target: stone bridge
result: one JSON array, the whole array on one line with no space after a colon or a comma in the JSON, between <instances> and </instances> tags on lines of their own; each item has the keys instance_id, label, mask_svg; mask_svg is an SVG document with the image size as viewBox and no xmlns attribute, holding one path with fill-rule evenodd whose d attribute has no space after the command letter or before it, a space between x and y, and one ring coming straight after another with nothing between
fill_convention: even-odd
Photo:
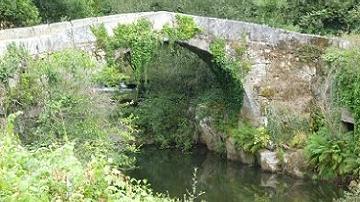
<instances>
[{"instance_id":1,"label":"stone bridge","mask_svg":"<svg viewBox=\"0 0 360 202\"><path fill-rule=\"evenodd\" d=\"M255 124L267 124L266 113L268 106L275 106L301 114L306 114L311 101L321 93L321 89L313 85L318 80L322 65L320 59L316 57L306 57L306 49L313 50L313 46L320 49L330 46L345 48L350 46L349 42L339 39L296 33L261 25L237 21L197 16L191 16L203 32L195 38L181 43L183 46L196 53L205 61L204 53L209 55L209 44L216 38L226 39L228 52L231 52L235 44L245 40L247 44L247 55L251 62L252 67L244 81L245 94L242 114ZM174 25L176 13L166 12L145 12L141 13L122 14L109 16L89 18L51 24L40 25L32 27L0 30L0 55L4 53L8 44L13 43L24 45L32 55L47 53L67 48L78 48L93 51L95 39L89 27L104 24L109 33L119 24L127 24L132 23L141 18L145 18L151 21L155 30L159 30L166 24Z\"/></svg>"}]
</instances>

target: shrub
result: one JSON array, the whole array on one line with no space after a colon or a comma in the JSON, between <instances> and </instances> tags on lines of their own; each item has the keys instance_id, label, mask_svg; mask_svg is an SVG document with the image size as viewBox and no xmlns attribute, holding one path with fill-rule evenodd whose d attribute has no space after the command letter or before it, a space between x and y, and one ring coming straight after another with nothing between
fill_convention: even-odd
<instances>
[{"instance_id":1,"label":"shrub","mask_svg":"<svg viewBox=\"0 0 360 202\"><path fill-rule=\"evenodd\" d=\"M0 3L0 29L22 26L29 26L34 25L40 22L40 18L38 10L31 0L2 0Z\"/></svg>"},{"instance_id":2,"label":"shrub","mask_svg":"<svg viewBox=\"0 0 360 202\"><path fill-rule=\"evenodd\" d=\"M62 145L54 144L48 147L44 147L34 150L28 150L20 145L19 141L12 130L13 126L14 115L10 115L6 132L2 130L0 137L0 199L6 201L53 201L57 200L66 201L174 201L169 198L160 195L156 195L141 181L131 179L125 176L117 169L112 160L100 155L92 157L90 161L84 165L76 158L74 147L76 143L70 142L66 142Z\"/></svg>"},{"instance_id":3,"label":"shrub","mask_svg":"<svg viewBox=\"0 0 360 202\"><path fill-rule=\"evenodd\" d=\"M246 123L241 123L239 127L235 128L230 131L230 136L234 138L235 142L236 145L240 148L248 152L255 153L260 150L266 148L271 142L270 137L266 129L262 127L259 128L255 128Z\"/></svg>"},{"instance_id":4,"label":"shrub","mask_svg":"<svg viewBox=\"0 0 360 202\"><path fill-rule=\"evenodd\" d=\"M97 0L34 0L35 4L39 8L40 14L45 22L55 22L65 20L69 20L88 17L93 16L110 13L111 9L108 0L101 0L103 1Z\"/></svg>"},{"instance_id":5,"label":"shrub","mask_svg":"<svg viewBox=\"0 0 360 202\"><path fill-rule=\"evenodd\" d=\"M129 76L127 76L119 70L119 68L112 66L110 67L105 67L99 72L95 74L94 79L96 83L102 86L109 87L118 87L122 81L123 82L129 80Z\"/></svg>"},{"instance_id":6,"label":"shrub","mask_svg":"<svg viewBox=\"0 0 360 202\"><path fill-rule=\"evenodd\" d=\"M188 16L176 15L176 21L177 23L174 29L171 27L167 25L166 24L162 31L168 36L170 40L188 40L194 37L199 33L200 33L200 29L197 26L192 18Z\"/></svg>"},{"instance_id":7,"label":"shrub","mask_svg":"<svg viewBox=\"0 0 360 202\"><path fill-rule=\"evenodd\" d=\"M163 34L171 35L173 40L183 40L191 38L196 35L199 31L191 17L181 16L176 16L177 25L174 29L167 26L160 32L153 31L151 22L144 20L140 20L137 22L130 25L119 25L114 30L114 36L110 37L106 31L105 27L103 25L98 27L93 27L92 30L97 39L97 48L105 51L107 64L110 66L120 66L119 61L114 52L121 51L121 49L126 49L130 50L130 55L126 58L133 71L133 75L137 83L138 94L142 93L148 81L148 75L147 75L149 64L154 58L155 53L159 48L164 38Z\"/></svg>"},{"instance_id":8,"label":"shrub","mask_svg":"<svg viewBox=\"0 0 360 202\"><path fill-rule=\"evenodd\" d=\"M7 114L13 113L17 111L23 111L24 115L19 118L16 123L16 131L19 135L22 143L29 147L36 148L67 140L70 140L76 143L76 154L84 161L90 160L92 155L97 152L105 153L108 155L113 155L119 165L124 167L131 166L132 159L125 154L135 150L129 142L134 140L127 130L121 129L128 129L128 125L123 123L122 119L110 120L111 99L107 96L93 93L91 78L97 64L92 58L82 51L72 50L67 50L56 52L41 59L33 59L25 57L22 49L18 50L13 47L11 47L0 64L0 69L17 68L20 64L25 67L16 73L18 80L13 85L8 87L5 94L6 102L4 107ZM2 84L8 82L8 75L12 74L6 73L2 80ZM118 145L110 139L115 138L122 143Z\"/></svg>"},{"instance_id":9,"label":"shrub","mask_svg":"<svg viewBox=\"0 0 360 202\"><path fill-rule=\"evenodd\" d=\"M24 66L29 59L30 56L28 54L26 50L22 47L18 47L14 44L10 44L7 48L7 51L0 61L0 82L6 85L7 86L9 86L9 81L10 79L15 77L15 73L20 69L18 68L24 68Z\"/></svg>"},{"instance_id":10,"label":"shrub","mask_svg":"<svg viewBox=\"0 0 360 202\"><path fill-rule=\"evenodd\" d=\"M310 137L307 143L306 150L310 165L312 166L318 175L322 178L327 179L331 179L337 177L343 177L349 175L353 175L358 176L360 161L357 155L354 151L356 151L356 142L351 134L334 134L326 128L323 128Z\"/></svg>"},{"instance_id":11,"label":"shrub","mask_svg":"<svg viewBox=\"0 0 360 202\"><path fill-rule=\"evenodd\" d=\"M335 87L334 85L335 94L334 99L337 105L344 106L351 110L354 114L356 120L360 118L360 104L359 100L360 94L360 71L358 67L359 62L360 58L360 49L354 48L355 49L346 50L328 49L324 57L325 60L328 64L330 72L335 72ZM355 130L358 130L359 127L356 125Z\"/></svg>"}]
</instances>

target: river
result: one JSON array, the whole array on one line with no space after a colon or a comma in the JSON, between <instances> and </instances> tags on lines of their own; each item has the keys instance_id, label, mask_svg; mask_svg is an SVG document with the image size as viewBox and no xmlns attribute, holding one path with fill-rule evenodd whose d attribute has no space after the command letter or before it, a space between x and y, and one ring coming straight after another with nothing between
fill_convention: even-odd
<instances>
[{"instance_id":1,"label":"river","mask_svg":"<svg viewBox=\"0 0 360 202\"><path fill-rule=\"evenodd\" d=\"M210 202L229 202L252 201L300 202L315 201L329 201L340 196L342 189L331 183L317 182L309 179L305 180L297 179L284 175L277 175L263 172L258 168L245 165L227 160L201 146L197 147L190 153L185 153L172 149L160 150L153 146L145 146L137 156L137 169L130 171L128 174L132 177L139 179L147 179L154 191L156 192L168 194L172 197L182 198L184 193L192 190L194 168L198 168L197 174L198 190L205 192L199 199L203 199Z\"/></svg>"}]
</instances>

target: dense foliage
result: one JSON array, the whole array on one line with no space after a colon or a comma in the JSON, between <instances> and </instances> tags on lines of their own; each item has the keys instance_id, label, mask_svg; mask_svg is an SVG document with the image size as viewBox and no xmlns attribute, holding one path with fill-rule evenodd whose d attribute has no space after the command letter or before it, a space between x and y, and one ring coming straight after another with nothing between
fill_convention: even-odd
<instances>
[{"instance_id":1,"label":"dense foliage","mask_svg":"<svg viewBox=\"0 0 360 202\"><path fill-rule=\"evenodd\" d=\"M267 131L265 127L256 128L246 123L242 123L238 126L240 127L235 128L230 131L229 130L230 135L234 138L236 146L237 146L247 152L253 153L254 154L261 149L264 149L270 146L271 143L270 136Z\"/></svg>"},{"instance_id":2,"label":"dense foliage","mask_svg":"<svg viewBox=\"0 0 360 202\"><path fill-rule=\"evenodd\" d=\"M12 27L25 26L29 26L34 25L39 23L40 21L39 13L37 8L32 1L33 0L3 0L1 1L0 2L0 29Z\"/></svg>"},{"instance_id":3,"label":"dense foliage","mask_svg":"<svg viewBox=\"0 0 360 202\"><path fill-rule=\"evenodd\" d=\"M93 82L98 76L97 68L103 68L86 53L78 50L66 50L54 53L38 58L31 58L25 49L12 45L0 61L1 88L1 112L0 121L1 125L0 144L0 200L11 201L50 201L54 200L69 201L180 201L153 192L144 181L138 181L125 176L121 171L133 165L133 154L136 150L133 134L136 130L133 126L133 114L123 118L124 108L117 104L116 97L109 96L95 91ZM192 191L184 195L183 201L194 201L198 196L195 183ZM174 109L173 106L160 106L164 109Z\"/></svg>"},{"instance_id":4,"label":"dense foliage","mask_svg":"<svg viewBox=\"0 0 360 202\"><path fill-rule=\"evenodd\" d=\"M142 1L133 0L129 1L125 0L112 0L111 4L114 11L118 13L146 11L155 11L162 10L206 16L210 16L262 23L277 27L309 33L322 34L339 34L343 32L359 32L359 0L334 0L326 1L320 0L316 1L310 0L305 0L301 1L297 0L230 0L225 1L197 0L185 0L181 1L161 0L140 0Z\"/></svg>"},{"instance_id":5,"label":"dense foliage","mask_svg":"<svg viewBox=\"0 0 360 202\"><path fill-rule=\"evenodd\" d=\"M173 49L164 47L159 49L156 55L156 59L150 63L151 67L148 72L148 76L149 82L146 88L146 92L143 96L143 100L135 107L131 111L138 117L137 122L139 126L143 129L142 136L146 139L153 139L163 147L174 145L185 150L191 148L195 141L197 121L195 119L197 106L200 102L204 104L205 101L199 101L212 91L213 96L219 96L219 98L214 98L213 102L217 102L220 106L224 102L221 92L215 79L207 65L194 54L182 48Z\"/></svg>"},{"instance_id":6,"label":"dense foliage","mask_svg":"<svg viewBox=\"0 0 360 202\"><path fill-rule=\"evenodd\" d=\"M302 32L318 34L327 34L358 33L360 30L360 5L358 0L334 0L326 1L320 0L316 1L308 0L301 1L297 0L231 0L224 1L196 0L195 1L189 0L176 1L166 0L81 0L22 0L11 1L5 0L0 3L0 16L5 19L0 19L2 27L31 25L40 22L40 15L43 22L53 22L107 14L152 11L160 11L164 10L168 11L198 15L224 18L268 24L268 25Z\"/></svg>"},{"instance_id":7,"label":"dense foliage","mask_svg":"<svg viewBox=\"0 0 360 202\"><path fill-rule=\"evenodd\" d=\"M249 67L244 55L245 48L244 44L236 49L237 59L232 59L227 55L224 42L220 40L214 42L211 47L213 55L213 65L208 65L199 59L194 53L190 53L177 44L183 40L190 39L200 32L191 17L177 15L175 27L166 26L159 32L153 30L150 22L142 20L130 25L121 25L114 29L114 36L109 36L103 26L93 28L93 32L97 38L97 47L105 52L105 56L108 66L123 74L127 75L129 79L122 82L130 82L135 79L137 86L137 94L134 107L130 107L130 111L138 117L137 122L142 129L143 140L154 141L165 147L175 145L185 150L190 148L194 143L197 131L196 122L207 116L214 118L213 122L219 130L224 130L224 123L232 121L236 123L242 103L242 79ZM132 69L132 73L128 74L127 69ZM168 40L162 42L164 38Z\"/></svg>"},{"instance_id":8,"label":"dense foliage","mask_svg":"<svg viewBox=\"0 0 360 202\"><path fill-rule=\"evenodd\" d=\"M41 16L44 22L55 22L59 21L75 19L101 15L109 13L111 9L109 4L107 0L33 0L39 10Z\"/></svg>"},{"instance_id":9,"label":"dense foliage","mask_svg":"<svg viewBox=\"0 0 360 202\"><path fill-rule=\"evenodd\" d=\"M330 48L323 57L327 64L329 73L334 75L333 96L333 102L331 107L328 111L322 110L319 117L317 130L310 138L307 143L306 149L310 159L311 164L319 175L324 178L329 178L349 176L358 177L359 175L360 158L359 153L360 149L359 140L359 119L360 115L359 94L359 84L360 72L358 67L360 54L358 48L346 50L341 50ZM345 132L347 130L339 121L339 108L344 107L351 111L354 116L355 122L354 131Z\"/></svg>"},{"instance_id":10,"label":"dense foliage","mask_svg":"<svg viewBox=\"0 0 360 202\"><path fill-rule=\"evenodd\" d=\"M342 50L330 49L325 56L326 61L329 63L329 67L334 71L336 75L335 82L335 102L339 105L341 105L349 108L354 114L356 120L360 120L360 96L359 92L360 88L360 71L358 67L360 58L360 49L357 48L349 50ZM358 127L356 124L355 129L358 134Z\"/></svg>"},{"instance_id":11,"label":"dense foliage","mask_svg":"<svg viewBox=\"0 0 360 202\"><path fill-rule=\"evenodd\" d=\"M353 134L333 134L333 131L330 131L325 128L323 128L315 134L310 137L307 144L306 150L308 151L310 160L310 165L314 167L316 173L318 173L321 178L328 179L332 179L340 176L344 177L345 176L358 175L359 170L360 160L355 152L357 151L356 146L356 142L352 135Z\"/></svg>"},{"instance_id":12,"label":"dense foliage","mask_svg":"<svg viewBox=\"0 0 360 202\"><path fill-rule=\"evenodd\" d=\"M166 197L159 195L155 195L143 182L128 178L121 173L116 167L113 160L102 155L93 156L90 161L85 164L78 160L75 153L75 143L71 142L66 142L61 145L57 144L33 150L29 150L22 146L13 130L16 115L22 115L18 113L9 116L7 125L1 129L0 142L0 199L3 201L174 201Z\"/></svg>"},{"instance_id":13,"label":"dense foliage","mask_svg":"<svg viewBox=\"0 0 360 202\"><path fill-rule=\"evenodd\" d=\"M34 148L68 140L76 142L76 152L81 160L89 160L94 153L105 153L112 156L120 166L131 166L132 158L127 157L126 153L134 148L128 143L134 139L131 135L132 127L123 124L127 121L111 116L109 110L112 106L110 98L93 92L91 78L97 63L82 51L67 50L49 55L42 59L32 59L24 49L11 46L8 52L2 59L0 65L1 83L3 99L1 106L5 116L21 110L24 114L16 121L16 131L24 145ZM110 139L115 139L122 142L121 147ZM122 130L119 126L127 128L127 130Z\"/></svg>"}]
</instances>

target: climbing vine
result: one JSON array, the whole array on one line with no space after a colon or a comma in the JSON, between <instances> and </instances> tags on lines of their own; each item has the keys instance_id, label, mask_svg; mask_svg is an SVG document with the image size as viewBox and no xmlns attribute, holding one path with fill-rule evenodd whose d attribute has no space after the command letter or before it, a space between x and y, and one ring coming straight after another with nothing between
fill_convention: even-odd
<instances>
[{"instance_id":1,"label":"climbing vine","mask_svg":"<svg viewBox=\"0 0 360 202\"><path fill-rule=\"evenodd\" d=\"M334 100L336 104L340 106L344 106L351 110L356 120L355 126L356 134L359 134L359 125L358 121L356 121L360 119L360 71L358 67L360 59L360 49L356 48L357 49L343 50L333 49L329 49L324 56L324 58L328 65L331 71L335 72L335 84L334 88L335 92Z\"/></svg>"},{"instance_id":2,"label":"climbing vine","mask_svg":"<svg viewBox=\"0 0 360 202\"><path fill-rule=\"evenodd\" d=\"M210 50L213 56L213 67L212 69L220 83L223 87L227 96L229 106L227 106L229 112L234 112L236 113L231 115L236 116L240 109L242 105L243 95L243 90L242 81L244 77L249 69L249 64L244 55L245 52L241 50L243 46L237 47L235 51L237 55L234 57L230 57L226 52L226 44L225 40L219 39L215 39L210 45Z\"/></svg>"}]
</instances>

